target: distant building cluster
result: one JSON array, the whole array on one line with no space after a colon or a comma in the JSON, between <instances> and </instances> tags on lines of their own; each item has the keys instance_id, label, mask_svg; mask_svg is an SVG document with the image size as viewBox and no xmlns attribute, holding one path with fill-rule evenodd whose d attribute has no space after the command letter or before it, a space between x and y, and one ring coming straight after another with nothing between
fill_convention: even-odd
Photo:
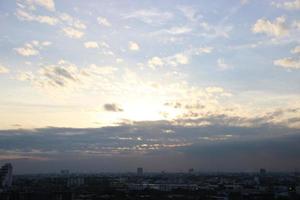
<instances>
[{"instance_id":1,"label":"distant building cluster","mask_svg":"<svg viewBox=\"0 0 300 200\"><path fill-rule=\"evenodd\" d=\"M194 170L193 168L187 169L185 173L181 172L177 173L168 173L164 171L160 173L156 173L144 172L143 167L138 167L134 173L97 173L93 174L73 173L66 169L60 171L60 173L52 174L14 175L14 181L12 185L12 164L6 164L1 167L1 181L0 200L86 200L111 199L125 199L136 200L140 199L179 200L185 199L194 200L206 199L231 200L296 200L300 199L300 174L296 172L294 173L281 173L269 172L265 169L261 169L256 172L250 173L202 173Z\"/></svg>"},{"instance_id":2,"label":"distant building cluster","mask_svg":"<svg viewBox=\"0 0 300 200\"><path fill-rule=\"evenodd\" d=\"M3 165L0 169L0 180L1 186L0 184L0 189L3 190L10 188L12 185L13 168L11 164L9 163L7 163Z\"/></svg>"}]
</instances>

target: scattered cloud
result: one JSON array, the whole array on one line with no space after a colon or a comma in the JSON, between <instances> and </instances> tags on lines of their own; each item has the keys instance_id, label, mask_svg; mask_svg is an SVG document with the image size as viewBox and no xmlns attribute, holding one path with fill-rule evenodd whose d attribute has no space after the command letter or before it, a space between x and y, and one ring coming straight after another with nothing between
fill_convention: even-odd
<instances>
[{"instance_id":1,"label":"scattered cloud","mask_svg":"<svg viewBox=\"0 0 300 200\"><path fill-rule=\"evenodd\" d=\"M93 41L88 41L90 42L85 42L84 44L85 48L99 48L99 46L97 42Z\"/></svg>"},{"instance_id":2,"label":"scattered cloud","mask_svg":"<svg viewBox=\"0 0 300 200\"><path fill-rule=\"evenodd\" d=\"M283 8L289 10L299 10L300 8L300 0L291 0L293 1L288 1L279 3L275 2L272 2L272 5L278 8Z\"/></svg>"},{"instance_id":3,"label":"scattered cloud","mask_svg":"<svg viewBox=\"0 0 300 200\"><path fill-rule=\"evenodd\" d=\"M198 55L211 53L213 51L213 47L200 47L198 48L192 48L180 53L175 54L171 56L163 57L154 56L147 61L147 64L150 68L155 69L158 67L167 66L171 66L175 67L179 65L184 65L189 64L190 60L190 57L193 56Z\"/></svg>"},{"instance_id":4,"label":"scattered cloud","mask_svg":"<svg viewBox=\"0 0 300 200\"><path fill-rule=\"evenodd\" d=\"M296 46L295 48L291 50L291 53L296 54L300 53L300 46Z\"/></svg>"},{"instance_id":5,"label":"scattered cloud","mask_svg":"<svg viewBox=\"0 0 300 200\"><path fill-rule=\"evenodd\" d=\"M203 17L195 8L188 6L178 6L178 8L183 14L190 22L196 22L202 19Z\"/></svg>"},{"instance_id":6,"label":"scattered cloud","mask_svg":"<svg viewBox=\"0 0 300 200\"><path fill-rule=\"evenodd\" d=\"M25 0L24 3L26 3L29 7L30 5L31 9L35 9L35 6L39 6L44 8L50 11L55 11L55 5L54 0Z\"/></svg>"},{"instance_id":7,"label":"scattered cloud","mask_svg":"<svg viewBox=\"0 0 300 200\"><path fill-rule=\"evenodd\" d=\"M189 33L193 30L191 28L184 26L180 26L182 27L173 27L169 29L163 30L164 31L168 34L175 35L179 35Z\"/></svg>"},{"instance_id":8,"label":"scattered cloud","mask_svg":"<svg viewBox=\"0 0 300 200\"><path fill-rule=\"evenodd\" d=\"M110 104L104 104L103 106L106 111L113 112L123 112L123 109L119 106L116 104L112 104L114 103Z\"/></svg>"},{"instance_id":9,"label":"scattered cloud","mask_svg":"<svg viewBox=\"0 0 300 200\"><path fill-rule=\"evenodd\" d=\"M286 58L280 59L274 61L274 65L279 66L284 68L293 69L300 69L300 60L295 59L290 57Z\"/></svg>"},{"instance_id":10,"label":"scattered cloud","mask_svg":"<svg viewBox=\"0 0 300 200\"><path fill-rule=\"evenodd\" d=\"M28 57L29 56L34 56L39 54L40 53L39 50L41 50L50 45L51 45L51 42L47 41L41 41L33 40L33 41L26 43L25 43L23 47L15 48L15 51L20 55Z\"/></svg>"},{"instance_id":11,"label":"scattered cloud","mask_svg":"<svg viewBox=\"0 0 300 200\"><path fill-rule=\"evenodd\" d=\"M97 17L97 20L100 25L108 27L112 26L110 22L109 22L107 18L103 17Z\"/></svg>"},{"instance_id":12,"label":"scattered cloud","mask_svg":"<svg viewBox=\"0 0 300 200\"><path fill-rule=\"evenodd\" d=\"M139 20L145 23L155 25L160 25L165 23L173 18L173 14L169 12L164 12L154 9L149 9L147 10L138 10L128 14L124 15L124 18L127 19L134 19Z\"/></svg>"},{"instance_id":13,"label":"scattered cloud","mask_svg":"<svg viewBox=\"0 0 300 200\"><path fill-rule=\"evenodd\" d=\"M164 64L163 58L162 60L160 57L155 56L148 60L148 66L153 69L156 69L158 67L162 67Z\"/></svg>"},{"instance_id":14,"label":"scattered cloud","mask_svg":"<svg viewBox=\"0 0 300 200\"><path fill-rule=\"evenodd\" d=\"M217 61L217 66L218 64L219 69L224 70L226 70L232 68L232 66L226 63L223 58L219 58Z\"/></svg>"},{"instance_id":15,"label":"scattered cloud","mask_svg":"<svg viewBox=\"0 0 300 200\"><path fill-rule=\"evenodd\" d=\"M128 43L128 46L129 50L134 51L139 51L140 47L138 43L131 41Z\"/></svg>"},{"instance_id":16,"label":"scattered cloud","mask_svg":"<svg viewBox=\"0 0 300 200\"><path fill-rule=\"evenodd\" d=\"M26 11L19 9L17 9L16 15L18 19L22 20L23 21L35 21L40 23L44 23L50 25L55 25L60 21L55 17L40 15L35 15Z\"/></svg>"},{"instance_id":17,"label":"scattered cloud","mask_svg":"<svg viewBox=\"0 0 300 200\"><path fill-rule=\"evenodd\" d=\"M209 93L223 93L224 91L224 89L220 87L208 87L204 89Z\"/></svg>"},{"instance_id":18,"label":"scattered cloud","mask_svg":"<svg viewBox=\"0 0 300 200\"><path fill-rule=\"evenodd\" d=\"M92 85L95 85L94 81L98 83L100 79L104 83L108 77L116 71L116 68L111 67L107 66L98 66L94 64L89 65L89 66L84 68L80 68L74 64L68 61L60 60L57 64L44 66L35 72L20 72L17 78L22 81L27 81L31 82L34 86L42 89L47 88L67 88L71 89L76 88L81 88L92 87Z\"/></svg>"},{"instance_id":19,"label":"scattered cloud","mask_svg":"<svg viewBox=\"0 0 300 200\"><path fill-rule=\"evenodd\" d=\"M253 25L252 30L255 33L262 33L271 36L280 37L285 36L289 34L289 30L287 26L285 17L281 16L282 17L277 17L274 22L264 19L261 19L257 20L255 24Z\"/></svg>"},{"instance_id":20,"label":"scattered cloud","mask_svg":"<svg viewBox=\"0 0 300 200\"><path fill-rule=\"evenodd\" d=\"M9 69L1 65L0 66L0 74L2 74L9 73Z\"/></svg>"},{"instance_id":21,"label":"scattered cloud","mask_svg":"<svg viewBox=\"0 0 300 200\"><path fill-rule=\"evenodd\" d=\"M81 31L73 28L71 27L65 27L67 28L63 28L62 30L65 35L71 38L77 39L81 38L84 34L85 33Z\"/></svg>"},{"instance_id":22,"label":"scattered cloud","mask_svg":"<svg viewBox=\"0 0 300 200\"><path fill-rule=\"evenodd\" d=\"M66 13L61 13L59 16L60 20L61 18L61 23L65 23L68 26L70 26L77 29L86 29L86 26L81 20L77 19Z\"/></svg>"}]
</instances>

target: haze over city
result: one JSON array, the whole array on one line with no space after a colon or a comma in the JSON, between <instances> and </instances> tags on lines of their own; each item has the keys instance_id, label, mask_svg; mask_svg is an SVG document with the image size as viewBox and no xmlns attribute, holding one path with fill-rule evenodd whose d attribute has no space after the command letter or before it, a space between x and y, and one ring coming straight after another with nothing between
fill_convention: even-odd
<instances>
[{"instance_id":1,"label":"haze over city","mask_svg":"<svg viewBox=\"0 0 300 200\"><path fill-rule=\"evenodd\" d=\"M150 0L99 1L95 0L0 0L0 164L12 163L15 174L59 172L62 168L77 172L130 172L141 166L146 172L180 172L193 168L198 171L250 172L265 168L269 171L296 171L300 166L300 0L220 0L216 1L202 0Z\"/></svg>"}]
</instances>

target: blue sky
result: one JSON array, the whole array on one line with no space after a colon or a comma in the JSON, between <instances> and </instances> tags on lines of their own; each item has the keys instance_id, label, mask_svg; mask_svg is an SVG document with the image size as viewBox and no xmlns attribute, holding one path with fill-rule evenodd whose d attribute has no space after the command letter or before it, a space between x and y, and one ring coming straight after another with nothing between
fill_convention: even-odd
<instances>
[{"instance_id":1,"label":"blue sky","mask_svg":"<svg viewBox=\"0 0 300 200\"><path fill-rule=\"evenodd\" d=\"M184 129L196 128L200 133L192 139L178 138L178 141L171 137L169 141L176 141L173 146L162 139L157 149L162 149L183 146L198 146L197 140L207 140L213 143L215 136L201 136L205 128L222 126L227 127L238 127L241 135L243 130L270 127L270 130L289 130L288 138L299 132L300 122L300 0L286 0L260 1L256 0L210 1L206 0L196 1L116 1L18 0L14 1L2 0L0 4L0 20L1 24L0 43L0 119L1 138L12 131L25 136L27 131L50 129L55 133L59 127L88 133L95 128L101 130L106 127L125 127L141 123L147 125L168 124L170 133L184 132ZM23 158L40 158L45 149L38 149L33 145L31 154L38 151L38 156L29 155L30 145L24 149L14 147L12 142L9 149L0 147L3 155L1 160ZM220 133L219 137L227 141L235 138L234 134ZM286 136L284 132L267 135L273 140L275 136ZM255 139L265 139L265 135L252 134ZM136 156L134 147L127 154ZM146 137L147 133L142 132L141 138ZM104 145L100 141L98 151ZM52 152L57 152L54 144ZM50 155L44 153L45 160ZM142 146L142 140L137 140Z\"/></svg>"}]
</instances>

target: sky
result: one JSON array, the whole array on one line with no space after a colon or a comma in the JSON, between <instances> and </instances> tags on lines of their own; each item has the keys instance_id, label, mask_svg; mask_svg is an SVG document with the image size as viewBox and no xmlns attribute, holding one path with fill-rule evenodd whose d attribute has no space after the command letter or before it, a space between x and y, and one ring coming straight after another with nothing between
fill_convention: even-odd
<instances>
[{"instance_id":1,"label":"sky","mask_svg":"<svg viewBox=\"0 0 300 200\"><path fill-rule=\"evenodd\" d=\"M216 1L202 0L142 0L100 0L0 0L0 163L12 162L17 173L51 172L66 168L80 172L118 172L133 171L140 166L146 171L186 171L189 167L201 171L256 171L262 167L275 171L293 171L300 167L300 104L300 0L220 0Z\"/></svg>"}]
</instances>

